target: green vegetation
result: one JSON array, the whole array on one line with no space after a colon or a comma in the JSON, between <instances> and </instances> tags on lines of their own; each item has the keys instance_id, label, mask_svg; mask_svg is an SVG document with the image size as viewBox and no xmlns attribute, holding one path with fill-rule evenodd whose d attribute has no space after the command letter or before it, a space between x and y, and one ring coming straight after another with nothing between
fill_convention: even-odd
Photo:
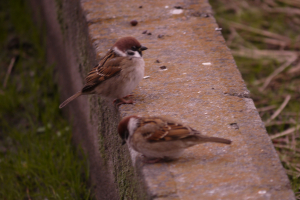
<instances>
[{"instance_id":1,"label":"green vegetation","mask_svg":"<svg viewBox=\"0 0 300 200\"><path fill-rule=\"evenodd\" d=\"M83 153L71 145L72 135L69 125L58 108L59 104L58 88L54 81L54 66L47 65L45 59L45 34L33 24L27 5L24 0L10 0L8 1L0 1L0 44L1 48L0 59L1 70L0 75L0 186L0 199L8 200L13 199L91 199L90 191L87 187L89 176L87 161Z\"/></svg>"},{"instance_id":2,"label":"green vegetation","mask_svg":"<svg viewBox=\"0 0 300 200\"><path fill-rule=\"evenodd\" d=\"M222 31L228 45L231 49L240 70L262 119L265 123L268 132L290 179L297 198L300 199L300 141L299 137L300 127L300 62L299 57L300 39L299 35L300 27L300 1L284 0L243 0L239 1L229 0L210 0L218 23L223 29Z\"/></svg>"}]
</instances>

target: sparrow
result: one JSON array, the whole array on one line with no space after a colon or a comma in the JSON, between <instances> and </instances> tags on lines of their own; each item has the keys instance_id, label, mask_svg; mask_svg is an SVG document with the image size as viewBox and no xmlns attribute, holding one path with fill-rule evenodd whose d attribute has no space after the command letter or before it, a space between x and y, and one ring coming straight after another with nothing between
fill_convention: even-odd
<instances>
[{"instance_id":1,"label":"sparrow","mask_svg":"<svg viewBox=\"0 0 300 200\"><path fill-rule=\"evenodd\" d=\"M143 162L150 163L155 163L163 160L167 161L172 160L178 157L185 149L198 144L209 142L228 144L231 144L231 140L221 138L217 137L211 137L203 135L198 131L188 126L186 126L171 119L164 117L155 116L149 117L140 117L134 115L123 118L118 125L118 132L120 136L123 140L123 144L127 143L131 148L138 152L142 153L146 160Z\"/></svg>"},{"instance_id":2,"label":"sparrow","mask_svg":"<svg viewBox=\"0 0 300 200\"><path fill-rule=\"evenodd\" d=\"M89 72L85 80L86 82L82 89L66 100L61 104L60 104L59 108L62 108L75 99L81 95L96 94L106 97L116 99L112 102L120 101L118 105L130 103L134 102L131 100L125 100L125 98L133 95L129 95L136 87L143 78L144 76L144 69L145 65L144 61L142 57L142 51L147 50L148 48L140 44L136 38L130 37L123 37L118 40L109 50L104 57L102 57L98 64Z\"/></svg>"}]
</instances>

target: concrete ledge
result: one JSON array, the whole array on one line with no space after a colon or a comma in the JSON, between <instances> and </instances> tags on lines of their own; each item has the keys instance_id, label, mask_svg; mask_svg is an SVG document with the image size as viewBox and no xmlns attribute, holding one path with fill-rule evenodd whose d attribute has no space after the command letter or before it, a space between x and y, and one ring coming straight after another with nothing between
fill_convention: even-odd
<instances>
[{"instance_id":1,"label":"concrete ledge","mask_svg":"<svg viewBox=\"0 0 300 200\"><path fill-rule=\"evenodd\" d=\"M74 124L74 141L82 146L89 156L91 168L91 181L94 186L96 199L295 199L287 177L261 120L229 50L226 46L224 40L212 15L211 7L206 0L194 1L190 0L174 2L169 0L139 1L117 1L85 0L70 1L30 0L34 6L39 5L35 10L41 10L47 25L49 48L49 60L56 61L63 99L81 89L85 76L97 61L118 38L129 35L135 37L143 44L149 48L144 54L146 69L145 75L151 77L143 80L134 92L136 100L135 105L122 105L118 111L112 107L111 103L94 96L79 98L66 107L65 111ZM120 118L131 114L148 115L167 115L209 135L227 138L234 142L231 146L216 144L198 145L187 150L178 160L167 163L143 164L140 155L121 145L121 141L118 137L116 128ZM133 28L129 22L135 18L140 23ZM159 66L167 66L167 71L160 70ZM146 30L152 34L141 34ZM181 10L182 14L173 14ZM184 9L174 9L179 6ZM164 35L160 39L157 35ZM157 58L161 63L156 63Z\"/></svg>"}]
</instances>

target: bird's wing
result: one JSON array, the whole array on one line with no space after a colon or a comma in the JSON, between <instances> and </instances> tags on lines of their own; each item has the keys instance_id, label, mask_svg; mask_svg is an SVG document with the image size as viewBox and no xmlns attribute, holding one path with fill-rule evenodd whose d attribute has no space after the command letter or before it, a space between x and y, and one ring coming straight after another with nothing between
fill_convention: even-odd
<instances>
[{"instance_id":1,"label":"bird's wing","mask_svg":"<svg viewBox=\"0 0 300 200\"><path fill-rule=\"evenodd\" d=\"M121 64L124 59L126 59L126 57L114 57L116 58L109 59L101 65L100 64L91 70L86 78L86 83L82 90L82 93L88 92L93 90L93 89L104 81L119 74L122 69L120 64Z\"/></svg>"},{"instance_id":2,"label":"bird's wing","mask_svg":"<svg viewBox=\"0 0 300 200\"><path fill-rule=\"evenodd\" d=\"M141 133L145 139L146 139L150 142L169 141L182 139L190 136L193 135L194 130L189 127L183 125L167 119L159 117L153 117L149 118L146 118L142 119L140 123L140 127L142 127L141 132Z\"/></svg>"}]
</instances>

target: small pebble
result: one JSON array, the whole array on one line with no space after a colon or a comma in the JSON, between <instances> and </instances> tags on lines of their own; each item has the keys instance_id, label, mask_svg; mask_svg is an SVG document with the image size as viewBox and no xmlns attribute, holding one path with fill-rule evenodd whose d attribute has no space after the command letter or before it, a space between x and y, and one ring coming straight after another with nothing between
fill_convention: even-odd
<instances>
[{"instance_id":1,"label":"small pebble","mask_svg":"<svg viewBox=\"0 0 300 200\"><path fill-rule=\"evenodd\" d=\"M200 15L202 16L201 17L205 18L209 17L209 15L205 13L204 13Z\"/></svg>"},{"instance_id":2,"label":"small pebble","mask_svg":"<svg viewBox=\"0 0 300 200\"><path fill-rule=\"evenodd\" d=\"M163 70L166 69L168 68L165 66L162 66L159 68Z\"/></svg>"},{"instance_id":3,"label":"small pebble","mask_svg":"<svg viewBox=\"0 0 300 200\"><path fill-rule=\"evenodd\" d=\"M139 6L139 8L143 8L143 6Z\"/></svg>"},{"instance_id":4,"label":"small pebble","mask_svg":"<svg viewBox=\"0 0 300 200\"><path fill-rule=\"evenodd\" d=\"M160 63L160 61L158 59L154 62L159 63Z\"/></svg>"},{"instance_id":5,"label":"small pebble","mask_svg":"<svg viewBox=\"0 0 300 200\"><path fill-rule=\"evenodd\" d=\"M142 34L146 34L147 32L147 30L146 30L142 32Z\"/></svg>"},{"instance_id":6,"label":"small pebble","mask_svg":"<svg viewBox=\"0 0 300 200\"><path fill-rule=\"evenodd\" d=\"M152 33L150 32L148 33L146 34L148 35L152 35Z\"/></svg>"},{"instance_id":7,"label":"small pebble","mask_svg":"<svg viewBox=\"0 0 300 200\"><path fill-rule=\"evenodd\" d=\"M181 9L175 9L171 11L171 14L177 15L183 13L183 10Z\"/></svg>"},{"instance_id":8,"label":"small pebble","mask_svg":"<svg viewBox=\"0 0 300 200\"><path fill-rule=\"evenodd\" d=\"M133 20L130 22L132 26L136 26L138 23L138 21L137 20Z\"/></svg>"}]
</instances>

